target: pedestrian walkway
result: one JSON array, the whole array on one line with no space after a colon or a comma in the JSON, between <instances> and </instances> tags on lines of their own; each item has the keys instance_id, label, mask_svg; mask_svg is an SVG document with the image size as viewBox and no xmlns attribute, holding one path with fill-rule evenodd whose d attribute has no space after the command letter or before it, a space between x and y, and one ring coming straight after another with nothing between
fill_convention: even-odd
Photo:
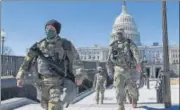
<instances>
[{"instance_id":1,"label":"pedestrian walkway","mask_svg":"<svg viewBox=\"0 0 180 110\"><path fill-rule=\"evenodd\" d=\"M107 89L105 93L105 98L104 103L103 105L99 105L95 104L95 93L92 93L92 94L88 96L76 103L72 105L71 105L67 108L64 109L67 110L116 110L117 108L116 100L115 97L115 93L114 89ZM145 106L146 107L157 108L161 109L165 107L164 106L163 104L157 104L156 101L156 94L155 89L151 89L149 90L145 88L141 88L143 89L140 89L140 99L138 103L138 108L135 109L138 110L146 110ZM43 110L40 106L39 104L30 104L32 105L27 105L20 108L14 110ZM131 105L132 104L125 104L126 110L132 110Z\"/></svg>"}]
</instances>

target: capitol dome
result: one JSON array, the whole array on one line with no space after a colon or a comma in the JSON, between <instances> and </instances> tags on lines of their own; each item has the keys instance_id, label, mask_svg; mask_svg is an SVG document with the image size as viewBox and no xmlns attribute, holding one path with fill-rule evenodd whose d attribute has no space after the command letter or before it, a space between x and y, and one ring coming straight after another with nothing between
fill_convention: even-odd
<instances>
[{"instance_id":1,"label":"capitol dome","mask_svg":"<svg viewBox=\"0 0 180 110\"><path fill-rule=\"evenodd\" d=\"M125 1L124 4L122 6L122 11L121 13L115 20L112 31L111 41L110 43L116 40L117 40L117 38L114 34L118 31L123 28L124 30L125 37L132 39L137 45L141 45L140 38L140 33L139 33L134 20L132 16L131 15L127 13L126 5Z\"/></svg>"}]
</instances>

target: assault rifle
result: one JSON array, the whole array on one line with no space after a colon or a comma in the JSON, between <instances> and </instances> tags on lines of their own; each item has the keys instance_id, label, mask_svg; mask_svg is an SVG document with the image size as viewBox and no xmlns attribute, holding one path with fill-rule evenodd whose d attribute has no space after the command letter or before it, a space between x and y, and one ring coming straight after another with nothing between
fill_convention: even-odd
<instances>
[{"instance_id":1,"label":"assault rifle","mask_svg":"<svg viewBox=\"0 0 180 110\"><path fill-rule=\"evenodd\" d=\"M35 44L30 48L30 52L31 50L35 55L40 57L40 58L50 65L51 68L52 66L51 70L52 68L60 77L64 77L69 79L73 81L74 82L75 82L75 78L73 74L71 73L66 74L61 68L60 69L58 65L60 64L56 64L58 63L44 56L40 49L37 47L37 44Z\"/></svg>"}]
</instances>

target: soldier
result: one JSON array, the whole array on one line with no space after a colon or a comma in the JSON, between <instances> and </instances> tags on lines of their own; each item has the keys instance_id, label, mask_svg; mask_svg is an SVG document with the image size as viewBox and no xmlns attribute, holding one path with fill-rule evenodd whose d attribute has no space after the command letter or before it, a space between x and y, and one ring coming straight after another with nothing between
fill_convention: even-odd
<instances>
[{"instance_id":1,"label":"soldier","mask_svg":"<svg viewBox=\"0 0 180 110\"><path fill-rule=\"evenodd\" d=\"M96 73L94 77L93 88L95 89L96 93L96 98L95 96L97 104L99 104L99 94L101 94L101 104L103 104L104 97L105 87L106 89L107 78L106 80L107 77L103 70L102 71L102 67L98 67L97 70L98 71L97 74Z\"/></svg>"},{"instance_id":2,"label":"soldier","mask_svg":"<svg viewBox=\"0 0 180 110\"><path fill-rule=\"evenodd\" d=\"M132 70L136 69L139 73L141 71L140 60L139 52L137 47L133 41L124 37L124 31L125 30L121 29L115 34L118 38L118 40L113 42L110 46L110 49L107 64L108 75L112 75L113 73L113 68L114 70L114 86L116 89L116 97L118 105L119 105L118 110L125 110L123 101L124 103L126 96L126 90L128 91L128 95L130 95L132 100L132 106L134 109L137 105L138 97L139 95L138 90L136 86L136 84L133 80L131 74L132 74Z\"/></svg>"},{"instance_id":3,"label":"soldier","mask_svg":"<svg viewBox=\"0 0 180 110\"><path fill-rule=\"evenodd\" d=\"M46 37L39 42L35 43L30 49L26 57L25 55L25 60L21 66L18 72L16 77L17 81L17 85L18 87L22 87L23 86L24 78L25 74L34 66L36 72L38 77L38 81L41 83L38 86L38 87L41 93L41 106L46 110L63 110L63 104L68 103L74 99L76 95L76 86L75 82L78 82L77 86L82 84L83 77L78 79L80 80L76 81L76 76L73 72L73 64L76 62L79 66L80 67L76 69L80 69L82 70L84 69L82 63L76 61L79 61L79 56L75 48L72 43L68 40L64 38L62 38L57 34L59 34L61 29L61 25L58 21L54 20L49 20L45 26ZM62 69L63 78L58 72L56 67L56 69L45 60L46 59L47 59L54 62L53 64L57 64L57 67L61 67L59 68ZM39 51L43 54L38 54L34 52L37 50ZM42 56L44 56L44 60Z\"/></svg>"}]
</instances>

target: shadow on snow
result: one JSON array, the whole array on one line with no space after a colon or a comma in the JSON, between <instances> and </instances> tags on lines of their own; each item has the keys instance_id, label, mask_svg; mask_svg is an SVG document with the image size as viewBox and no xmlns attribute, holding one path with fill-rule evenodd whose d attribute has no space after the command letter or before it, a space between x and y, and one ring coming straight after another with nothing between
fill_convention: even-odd
<instances>
[{"instance_id":1,"label":"shadow on snow","mask_svg":"<svg viewBox=\"0 0 180 110\"><path fill-rule=\"evenodd\" d=\"M174 105L169 108L166 108L162 109L154 108L146 106L137 107L139 108L143 108L147 110L180 110L180 106L178 105Z\"/></svg>"}]
</instances>

